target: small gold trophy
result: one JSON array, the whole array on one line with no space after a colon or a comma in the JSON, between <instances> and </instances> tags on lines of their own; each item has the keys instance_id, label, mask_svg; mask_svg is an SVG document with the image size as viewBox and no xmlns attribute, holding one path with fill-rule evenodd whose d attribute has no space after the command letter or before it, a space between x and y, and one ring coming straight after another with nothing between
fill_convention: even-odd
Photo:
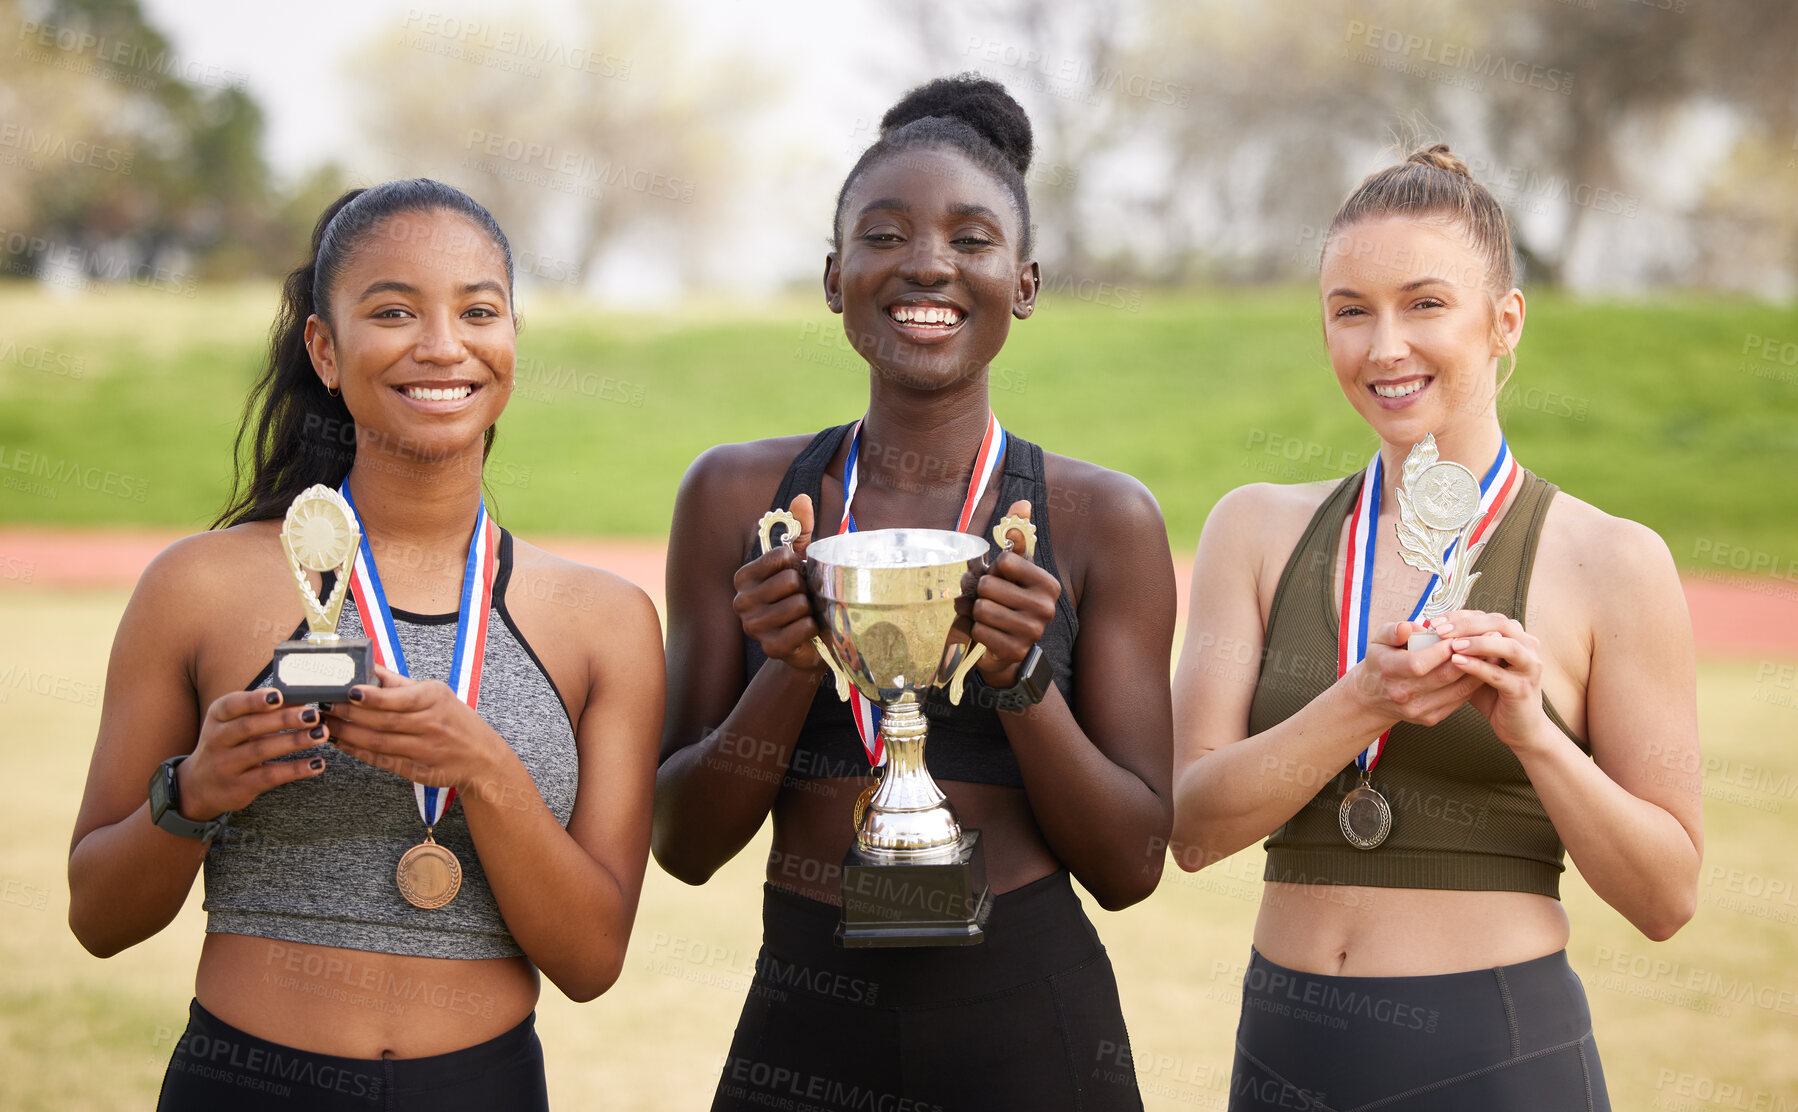
<instances>
[{"instance_id":1,"label":"small gold trophy","mask_svg":"<svg viewBox=\"0 0 1798 1112\"><path fill-rule=\"evenodd\" d=\"M1438 578L1418 616L1424 622L1461 608L1480 573L1468 573L1486 543L1469 544L1480 519L1480 482L1469 469L1452 461L1440 460L1432 433L1412 448L1406 458L1397 495L1401 516L1396 526L1401 559L1410 566ZM1411 634L1406 647L1415 651L1435 643L1441 638L1425 629ZM1452 541L1456 547L1447 558L1442 555Z\"/></svg>"},{"instance_id":2,"label":"small gold trophy","mask_svg":"<svg viewBox=\"0 0 1798 1112\"><path fill-rule=\"evenodd\" d=\"M373 682L372 643L367 637L345 638L335 632L361 539L350 508L339 493L321 484L305 489L291 504L281 528L281 541L305 609L308 631L302 639L283 642L274 651L272 681L288 703L347 701L350 687ZM336 572L336 580L327 599L321 602L314 592L306 572Z\"/></svg>"}]
</instances>

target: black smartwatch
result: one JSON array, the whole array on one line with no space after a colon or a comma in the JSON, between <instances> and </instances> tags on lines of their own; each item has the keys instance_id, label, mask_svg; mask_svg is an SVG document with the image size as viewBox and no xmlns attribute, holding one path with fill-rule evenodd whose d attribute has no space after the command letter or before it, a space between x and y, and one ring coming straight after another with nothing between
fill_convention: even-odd
<instances>
[{"instance_id":1,"label":"black smartwatch","mask_svg":"<svg viewBox=\"0 0 1798 1112\"><path fill-rule=\"evenodd\" d=\"M178 755L163 762L153 774L148 786L151 817L155 825L172 834L205 842L211 842L225 825L230 816L229 811L205 822L195 822L182 816L179 810L179 785L176 768L188 755Z\"/></svg>"},{"instance_id":2,"label":"black smartwatch","mask_svg":"<svg viewBox=\"0 0 1798 1112\"><path fill-rule=\"evenodd\" d=\"M982 691L977 702L999 711L1019 711L1039 703L1053 684L1053 672L1051 663L1043 653L1039 644L1033 646L1022 663L1017 681L1011 687L1000 689L987 686L984 679L980 679Z\"/></svg>"}]
</instances>

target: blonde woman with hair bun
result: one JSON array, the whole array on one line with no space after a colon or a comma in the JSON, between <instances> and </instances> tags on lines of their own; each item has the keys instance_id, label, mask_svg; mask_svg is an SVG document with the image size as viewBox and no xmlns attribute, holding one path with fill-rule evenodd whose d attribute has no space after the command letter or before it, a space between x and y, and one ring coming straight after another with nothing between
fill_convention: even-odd
<instances>
[{"instance_id":1,"label":"blonde woman with hair bun","mask_svg":"<svg viewBox=\"0 0 1798 1112\"><path fill-rule=\"evenodd\" d=\"M1689 619L1670 552L1654 532L1580 501L1519 466L1502 432L1496 399L1523 334L1525 313L1504 212L1446 145L1436 144L1368 177L1341 206L1327 232L1319 276L1324 338L1336 384L1379 441L1369 467L1338 482L1245 485L1221 499L1206 521L1193 568L1191 617L1175 682L1175 860L1195 871L1266 838L1266 882L1244 982L1230 1108L1607 1110L1610 1106L1583 990L1565 955L1571 929L1558 895L1566 855L1595 892L1652 940L1669 939L1694 913L1702 840L1697 758L1694 661ZM1480 576L1462 606L1434 619L1410 648L1433 577L1401 559L1399 493L1411 448L1431 436L1440 459L1464 466ZM1239 665L1243 644L1259 653L1258 669Z\"/></svg>"}]
</instances>

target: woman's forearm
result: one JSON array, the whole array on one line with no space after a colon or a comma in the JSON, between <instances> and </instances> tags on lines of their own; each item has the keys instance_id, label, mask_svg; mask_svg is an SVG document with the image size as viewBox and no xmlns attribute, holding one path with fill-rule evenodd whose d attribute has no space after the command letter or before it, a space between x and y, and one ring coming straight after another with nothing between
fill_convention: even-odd
<instances>
[{"instance_id":1,"label":"woman's forearm","mask_svg":"<svg viewBox=\"0 0 1798 1112\"><path fill-rule=\"evenodd\" d=\"M1052 688L1039 705L1022 712L999 715L1018 761L1030 807L1049 847L1105 908L1115 911L1140 901L1153 891L1160 877L1171 816L1169 803L1135 772L1112 761L1083 730L1057 688Z\"/></svg>"},{"instance_id":2,"label":"woman's forearm","mask_svg":"<svg viewBox=\"0 0 1798 1112\"><path fill-rule=\"evenodd\" d=\"M1620 785L1544 717L1531 744L1514 748L1570 857L1593 890L1652 940L1665 940L1690 920L1696 907L1701 854L1690 831L1668 810L1636 796Z\"/></svg>"},{"instance_id":3,"label":"woman's forearm","mask_svg":"<svg viewBox=\"0 0 1798 1112\"><path fill-rule=\"evenodd\" d=\"M89 952L107 958L154 935L175 918L183 906L205 857L205 844L163 831L151 823L148 801L121 821L89 831L71 851L68 868L70 892L69 924L74 935Z\"/></svg>"},{"instance_id":4,"label":"woman's forearm","mask_svg":"<svg viewBox=\"0 0 1798 1112\"><path fill-rule=\"evenodd\" d=\"M661 867L688 884L700 884L745 846L765 821L783 784L797 739L815 697L835 698L834 689L818 695L825 673L801 671L773 659L762 666L724 722L696 742L671 753L657 771L652 848Z\"/></svg>"},{"instance_id":5,"label":"woman's forearm","mask_svg":"<svg viewBox=\"0 0 1798 1112\"><path fill-rule=\"evenodd\" d=\"M1289 718L1262 733L1212 751L1189 763L1175 779L1176 817L1170 846L1178 865L1193 872L1236 853L1268 835L1292 818L1378 735L1393 724L1356 698L1350 687L1357 673L1351 671Z\"/></svg>"},{"instance_id":6,"label":"woman's forearm","mask_svg":"<svg viewBox=\"0 0 1798 1112\"><path fill-rule=\"evenodd\" d=\"M636 903L625 895L633 887L591 856L553 816L524 765L509 751L497 769L477 784L463 786L459 794L475 846L506 927L534 964L573 1000L584 1001L598 996L614 983L622 969Z\"/></svg>"}]
</instances>

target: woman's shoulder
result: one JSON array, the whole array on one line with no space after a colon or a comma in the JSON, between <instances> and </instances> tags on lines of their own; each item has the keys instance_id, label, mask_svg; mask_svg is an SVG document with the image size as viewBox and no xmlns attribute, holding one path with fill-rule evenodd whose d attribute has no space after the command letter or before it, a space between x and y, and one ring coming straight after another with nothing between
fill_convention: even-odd
<instances>
[{"instance_id":1,"label":"woman's shoulder","mask_svg":"<svg viewBox=\"0 0 1798 1112\"><path fill-rule=\"evenodd\" d=\"M512 584L530 600L547 604L549 612L563 611L569 621L577 622L603 614L605 622L600 624L611 626L623 619L644 619L656 623L655 609L647 593L635 583L611 571L555 555L513 534Z\"/></svg>"},{"instance_id":2,"label":"woman's shoulder","mask_svg":"<svg viewBox=\"0 0 1798 1112\"><path fill-rule=\"evenodd\" d=\"M716 445L703 451L689 467L682 481L677 505L690 503L696 499L706 504L735 503L749 494L764 501L772 496L788 469L816 434L802 434Z\"/></svg>"},{"instance_id":3,"label":"woman's shoulder","mask_svg":"<svg viewBox=\"0 0 1798 1112\"><path fill-rule=\"evenodd\" d=\"M1086 461L1044 451L1044 478L1047 489L1046 505L1038 509L1055 515L1091 518L1099 529L1106 531L1134 531L1150 527L1164 529L1163 517L1158 501L1145 484L1132 475Z\"/></svg>"},{"instance_id":4,"label":"woman's shoulder","mask_svg":"<svg viewBox=\"0 0 1798 1112\"><path fill-rule=\"evenodd\" d=\"M265 520L197 533L173 542L148 563L139 581L138 594L193 594L208 597L242 597L256 580L288 570L279 535L281 523L277 520ZM220 584L230 584L234 590L219 592Z\"/></svg>"},{"instance_id":5,"label":"woman's shoulder","mask_svg":"<svg viewBox=\"0 0 1798 1112\"><path fill-rule=\"evenodd\" d=\"M297 621L299 610L298 587L279 539L279 520L254 522L198 533L175 541L151 560L141 575L128 605L129 628L153 630L162 650L181 654L244 630L268 628L272 615L292 610Z\"/></svg>"},{"instance_id":6,"label":"woman's shoulder","mask_svg":"<svg viewBox=\"0 0 1798 1112\"><path fill-rule=\"evenodd\" d=\"M1234 488L1219 499L1207 516L1202 535L1206 541L1226 541L1258 548L1266 544L1290 550L1312 519L1342 481L1335 479L1292 484L1257 482Z\"/></svg>"},{"instance_id":7,"label":"woman's shoulder","mask_svg":"<svg viewBox=\"0 0 1798 1112\"><path fill-rule=\"evenodd\" d=\"M1678 590L1678 573L1672 554L1664 539L1651 528L1639 522L1607 512L1561 490L1549 505L1538 546L1537 565L1566 569L1598 600L1613 596L1624 607L1645 588L1656 586Z\"/></svg>"}]
</instances>

